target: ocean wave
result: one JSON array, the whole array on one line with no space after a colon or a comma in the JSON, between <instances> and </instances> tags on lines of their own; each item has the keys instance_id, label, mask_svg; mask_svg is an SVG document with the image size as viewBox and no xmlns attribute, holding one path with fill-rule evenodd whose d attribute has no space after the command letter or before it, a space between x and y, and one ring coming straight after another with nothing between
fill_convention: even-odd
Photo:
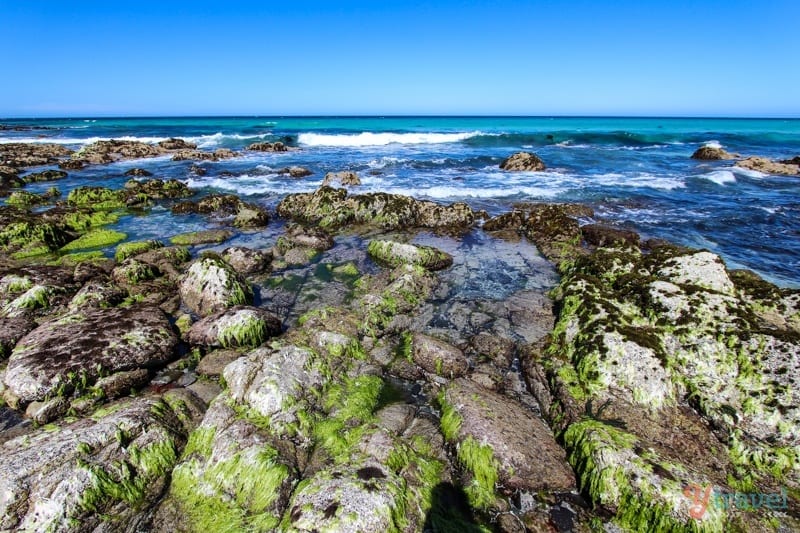
<instances>
[{"instance_id":1,"label":"ocean wave","mask_svg":"<svg viewBox=\"0 0 800 533\"><path fill-rule=\"evenodd\" d=\"M703 145L705 147L718 149L722 149L724 147L723 146L719 141L715 140L708 140L710 141L706 141Z\"/></svg>"},{"instance_id":2,"label":"ocean wave","mask_svg":"<svg viewBox=\"0 0 800 533\"><path fill-rule=\"evenodd\" d=\"M520 196L538 198L551 198L563 193L565 189L557 187L538 187L530 186L508 187L470 187L441 185L441 186L407 188L401 187L389 187L383 190L391 193L409 195L416 197L424 197L440 199L481 198L485 199L490 198L494 199L513 198Z\"/></svg>"},{"instance_id":3,"label":"ocean wave","mask_svg":"<svg viewBox=\"0 0 800 533\"><path fill-rule=\"evenodd\" d=\"M403 163L408 161L408 159L401 158L395 157L386 156L374 159L366 163L367 167L374 169L382 169L388 166L395 165L399 163Z\"/></svg>"},{"instance_id":4,"label":"ocean wave","mask_svg":"<svg viewBox=\"0 0 800 533\"><path fill-rule=\"evenodd\" d=\"M741 175L749 178L753 178L757 179L764 178L769 175L755 170L742 168L737 166L731 167L731 172L735 174Z\"/></svg>"},{"instance_id":5,"label":"ocean wave","mask_svg":"<svg viewBox=\"0 0 800 533\"><path fill-rule=\"evenodd\" d=\"M374 146L383 146L393 144L438 144L459 142L476 136L485 135L481 132L475 131L473 132L451 133L388 133L364 132L357 134L336 134L302 133L298 134L298 143L307 146L351 147Z\"/></svg>"},{"instance_id":6,"label":"ocean wave","mask_svg":"<svg viewBox=\"0 0 800 533\"><path fill-rule=\"evenodd\" d=\"M93 136L91 137L6 137L0 138L0 144L17 143L32 143L74 145L86 145L101 141L115 140L140 142L152 144L164 141L170 138L162 136ZM232 134L226 134L218 132L213 134L196 136L178 136L186 141L195 144L200 148L208 148L218 146L226 141L243 141L264 139L272 134L262 133L250 135ZM83 129L87 126L79 126L71 129Z\"/></svg>"},{"instance_id":7,"label":"ocean wave","mask_svg":"<svg viewBox=\"0 0 800 533\"><path fill-rule=\"evenodd\" d=\"M719 185L724 185L730 183L735 183L736 179L734 175L731 171L723 170L715 171L706 174L700 175L699 177L713 182Z\"/></svg>"}]
</instances>

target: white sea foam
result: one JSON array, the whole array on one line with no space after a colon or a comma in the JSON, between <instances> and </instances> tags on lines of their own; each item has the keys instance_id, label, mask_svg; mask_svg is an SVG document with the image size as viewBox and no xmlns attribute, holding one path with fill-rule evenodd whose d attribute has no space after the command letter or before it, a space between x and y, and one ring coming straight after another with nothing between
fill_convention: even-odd
<instances>
[{"instance_id":1,"label":"white sea foam","mask_svg":"<svg viewBox=\"0 0 800 533\"><path fill-rule=\"evenodd\" d=\"M724 185L728 183L735 183L736 179L734 175L731 171L723 170L715 171L710 173L699 176L704 179L711 181L719 185Z\"/></svg>"},{"instance_id":2,"label":"white sea foam","mask_svg":"<svg viewBox=\"0 0 800 533\"><path fill-rule=\"evenodd\" d=\"M381 169L387 166L408 161L407 159L386 156L371 160L367 164L368 167L375 169Z\"/></svg>"},{"instance_id":3,"label":"white sea foam","mask_svg":"<svg viewBox=\"0 0 800 533\"><path fill-rule=\"evenodd\" d=\"M302 133L298 135L298 144L312 146L349 147L374 146L383 146L391 144L432 144L453 143L484 134L478 131L473 132L451 133L385 133L365 132L357 134L334 134Z\"/></svg>"},{"instance_id":4,"label":"white sea foam","mask_svg":"<svg viewBox=\"0 0 800 533\"><path fill-rule=\"evenodd\" d=\"M706 142L706 143L702 146L711 148L722 149L722 145L719 141L715 140L711 140Z\"/></svg>"},{"instance_id":5,"label":"white sea foam","mask_svg":"<svg viewBox=\"0 0 800 533\"><path fill-rule=\"evenodd\" d=\"M564 189L556 187L549 188L528 186L510 187L474 187L452 186L434 186L430 187L416 187L412 190L407 188L395 187L390 187L384 190L389 193L410 195L417 197L428 197L436 199L471 198L506 198L518 196L524 196L538 198L550 198L562 193Z\"/></svg>"},{"instance_id":6,"label":"white sea foam","mask_svg":"<svg viewBox=\"0 0 800 533\"><path fill-rule=\"evenodd\" d=\"M68 145L85 145L101 141L106 141L111 139L125 141L135 141L152 144L167 140L170 137L138 136L100 137L99 136L78 138L48 137L8 137L0 138L0 144L17 143L46 143ZM263 139L267 134L250 135L230 134L225 134L219 132L210 135L192 136L185 136L179 137L189 142L197 144L199 148L207 148L217 146L226 140L250 140ZM75 129L84 128L84 126L73 128Z\"/></svg>"},{"instance_id":7,"label":"white sea foam","mask_svg":"<svg viewBox=\"0 0 800 533\"><path fill-rule=\"evenodd\" d=\"M746 177L758 179L760 178L764 178L769 175L755 170L742 168L737 166L731 167L731 171L735 174L741 175Z\"/></svg>"}]
</instances>

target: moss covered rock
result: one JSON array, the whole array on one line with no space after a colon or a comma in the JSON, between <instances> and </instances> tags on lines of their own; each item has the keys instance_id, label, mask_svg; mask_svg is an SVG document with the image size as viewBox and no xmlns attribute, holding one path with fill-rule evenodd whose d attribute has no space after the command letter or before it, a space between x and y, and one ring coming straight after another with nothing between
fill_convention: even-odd
<instances>
[{"instance_id":1,"label":"moss covered rock","mask_svg":"<svg viewBox=\"0 0 800 533\"><path fill-rule=\"evenodd\" d=\"M83 186L72 190L67 197L68 204L78 207L82 207L89 208L93 210L104 210L124 208L126 205L123 191L117 191L102 187Z\"/></svg>"},{"instance_id":2,"label":"moss covered rock","mask_svg":"<svg viewBox=\"0 0 800 533\"><path fill-rule=\"evenodd\" d=\"M500 165L501 169L509 171L540 171L545 170L546 167L543 161L535 154L527 152L518 152L505 159Z\"/></svg>"},{"instance_id":3,"label":"moss covered rock","mask_svg":"<svg viewBox=\"0 0 800 533\"><path fill-rule=\"evenodd\" d=\"M224 249L221 255L223 259L227 262L239 273L243 275L256 274L264 272L270 269L272 258L272 253L268 251L252 249L244 247L235 246Z\"/></svg>"},{"instance_id":4,"label":"moss covered rock","mask_svg":"<svg viewBox=\"0 0 800 533\"><path fill-rule=\"evenodd\" d=\"M24 191L13 191L6 200L6 205L17 207L21 209L28 209L35 206L49 203L51 200L49 196L41 195Z\"/></svg>"},{"instance_id":5,"label":"moss covered rock","mask_svg":"<svg viewBox=\"0 0 800 533\"><path fill-rule=\"evenodd\" d=\"M122 401L88 419L55 425L2 443L3 462L0 466L0 489L6 496L0 503L0 527L5 530L46 531L91 530L106 527L110 515L118 527L134 528L141 519L141 512L158 499L169 478L169 474L178 459L203 407L199 400L185 392L169 392L163 399L151 397Z\"/></svg>"},{"instance_id":6,"label":"moss covered rock","mask_svg":"<svg viewBox=\"0 0 800 533\"><path fill-rule=\"evenodd\" d=\"M146 240L144 241L137 241L121 243L117 246L114 257L117 262L121 262L129 258L148 251L159 248L164 246L162 242L158 240Z\"/></svg>"},{"instance_id":7,"label":"moss covered rock","mask_svg":"<svg viewBox=\"0 0 800 533\"><path fill-rule=\"evenodd\" d=\"M5 377L6 389L22 404L69 392L92 385L102 374L137 368L154 368L171 360L177 340L164 313L156 308L134 306L129 308L120 308L79 311L44 323L20 340L11 355Z\"/></svg>"},{"instance_id":8,"label":"moss covered rock","mask_svg":"<svg viewBox=\"0 0 800 533\"><path fill-rule=\"evenodd\" d=\"M412 360L429 373L449 378L460 377L467 372L469 365L464 353L458 348L433 337L419 333L413 333L410 339L410 347Z\"/></svg>"},{"instance_id":9,"label":"moss covered rock","mask_svg":"<svg viewBox=\"0 0 800 533\"><path fill-rule=\"evenodd\" d=\"M731 160L736 158L736 155L730 153L718 146L702 146L693 153L691 157L692 159L701 160Z\"/></svg>"},{"instance_id":10,"label":"moss covered rock","mask_svg":"<svg viewBox=\"0 0 800 533\"><path fill-rule=\"evenodd\" d=\"M192 263L182 280L179 287L181 296L185 304L194 312L202 316L206 316L234 306L251 304L253 299L253 293L249 283L228 264L221 259L212 257L204 257Z\"/></svg>"},{"instance_id":11,"label":"moss covered rock","mask_svg":"<svg viewBox=\"0 0 800 533\"><path fill-rule=\"evenodd\" d=\"M22 177L25 183L29 183L46 182L60 180L66 178L68 174L66 172L58 170L47 170L44 171L28 174Z\"/></svg>"},{"instance_id":12,"label":"moss covered rock","mask_svg":"<svg viewBox=\"0 0 800 533\"><path fill-rule=\"evenodd\" d=\"M429 270L440 270L451 266L453 262L452 256L433 247L420 245L405 244L393 241L383 240L372 240L368 246L368 252L371 257L382 263L394 266L401 264L408 264L420 266Z\"/></svg>"},{"instance_id":13,"label":"moss covered rock","mask_svg":"<svg viewBox=\"0 0 800 533\"><path fill-rule=\"evenodd\" d=\"M175 245L186 246L211 243L221 243L229 239L234 235L230 230L213 229L211 230L204 230L176 235L170 238L170 242Z\"/></svg>"},{"instance_id":14,"label":"moss covered rock","mask_svg":"<svg viewBox=\"0 0 800 533\"><path fill-rule=\"evenodd\" d=\"M67 244L61 248L62 252L95 248L103 248L111 246L127 238L126 234L118 231L105 229L94 229Z\"/></svg>"},{"instance_id":15,"label":"moss covered rock","mask_svg":"<svg viewBox=\"0 0 800 533\"><path fill-rule=\"evenodd\" d=\"M236 306L230 309L211 315L193 324L186 337L190 343L208 346L228 348L241 347L257 347L269 338L281 334L281 321L274 315L262 309L242 306Z\"/></svg>"}]
</instances>

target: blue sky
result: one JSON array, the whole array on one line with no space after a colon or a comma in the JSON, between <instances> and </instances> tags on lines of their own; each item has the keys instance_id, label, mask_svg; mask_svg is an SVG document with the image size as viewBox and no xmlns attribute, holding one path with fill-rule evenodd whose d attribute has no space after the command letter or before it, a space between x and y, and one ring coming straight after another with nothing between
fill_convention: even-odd
<instances>
[{"instance_id":1,"label":"blue sky","mask_svg":"<svg viewBox=\"0 0 800 533\"><path fill-rule=\"evenodd\" d=\"M186 2L105 0L31 2L0 0L0 33L5 38L0 89L0 116L55 116L261 114L449 114L800 116L800 1L789 1L569 1L451 1L421 2L373 1L203 1Z\"/></svg>"}]
</instances>

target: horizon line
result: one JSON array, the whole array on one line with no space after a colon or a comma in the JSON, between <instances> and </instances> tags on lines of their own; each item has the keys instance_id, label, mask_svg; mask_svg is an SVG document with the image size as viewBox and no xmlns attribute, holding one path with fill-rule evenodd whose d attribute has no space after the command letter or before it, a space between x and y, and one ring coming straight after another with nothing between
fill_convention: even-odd
<instances>
[{"instance_id":1,"label":"horizon line","mask_svg":"<svg viewBox=\"0 0 800 533\"><path fill-rule=\"evenodd\" d=\"M136 115L51 115L29 116L6 116L0 117L0 121L9 120L41 120L64 119L68 120L127 119L188 119L211 118L273 118L286 119L319 118L333 119L378 118L522 118L533 119L579 119L583 118L610 119L674 119L761 120L800 120L800 114L792 115L672 115L621 114L617 115L567 114L538 115L533 114L390 114L204 114L152 115L148 114Z\"/></svg>"}]
</instances>

